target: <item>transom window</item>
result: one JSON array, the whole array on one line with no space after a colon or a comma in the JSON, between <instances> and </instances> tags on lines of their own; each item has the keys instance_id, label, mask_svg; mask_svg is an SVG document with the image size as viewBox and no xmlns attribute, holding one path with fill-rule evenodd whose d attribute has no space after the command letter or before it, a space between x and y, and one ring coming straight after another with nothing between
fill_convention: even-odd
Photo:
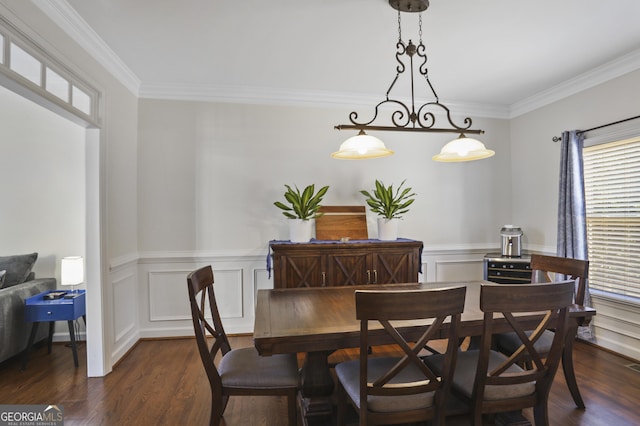
<instances>
[{"instance_id":1,"label":"transom window","mask_svg":"<svg viewBox=\"0 0 640 426\"><path fill-rule=\"evenodd\" d=\"M590 288L640 299L640 137L587 147L583 149L588 249L588 255L590 263L589 280Z\"/></svg>"},{"instance_id":2,"label":"transom window","mask_svg":"<svg viewBox=\"0 0 640 426\"><path fill-rule=\"evenodd\" d=\"M67 67L47 54L32 41L13 28L0 17L0 72L60 106L93 123L98 123L98 97L99 93Z\"/></svg>"}]
</instances>

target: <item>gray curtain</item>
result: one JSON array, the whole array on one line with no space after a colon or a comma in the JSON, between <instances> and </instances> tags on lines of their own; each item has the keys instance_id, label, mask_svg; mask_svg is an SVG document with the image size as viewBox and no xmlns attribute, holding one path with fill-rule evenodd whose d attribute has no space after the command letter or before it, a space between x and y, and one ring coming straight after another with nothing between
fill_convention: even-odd
<instances>
[{"instance_id":1,"label":"gray curtain","mask_svg":"<svg viewBox=\"0 0 640 426\"><path fill-rule=\"evenodd\" d=\"M584 179L583 154L584 135L575 130L573 131L566 131L562 133L559 187L558 222L557 247L557 256L587 260L588 254L586 232L586 217ZM581 338L592 339L593 335L591 327L580 327L578 334ZM591 299L587 281L585 297L585 306L591 306Z\"/></svg>"}]
</instances>

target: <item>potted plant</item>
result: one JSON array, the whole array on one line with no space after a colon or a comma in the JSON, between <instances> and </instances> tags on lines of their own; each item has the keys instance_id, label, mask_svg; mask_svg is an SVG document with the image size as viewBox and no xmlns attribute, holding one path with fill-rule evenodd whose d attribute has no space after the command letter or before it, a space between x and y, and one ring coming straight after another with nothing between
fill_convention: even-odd
<instances>
[{"instance_id":1,"label":"potted plant","mask_svg":"<svg viewBox=\"0 0 640 426\"><path fill-rule=\"evenodd\" d=\"M371 211L378 214L378 238L381 240L393 240L397 239L397 220L410 210L408 208L415 200L415 194L410 187L403 188L406 178L394 192L393 185L385 186L382 181L375 180L375 189L370 192L361 189L360 193L366 197L366 201L369 206Z\"/></svg>"},{"instance_id":2,"label":"potted plant","mask_svg":"<svg viewBox=\"0 0 640 426\"><path fill-rule=\"evenodd\" d=\"M319 189L316 194L314 184L309 185L301 192L296 185L294 190L291 186L284 184L287 190L284 194L285 199L289 205L279 201L274 202L275 206L283 210L283 215L291 220L289 223L290 239L293 242L307 242L311 239L312 225L312 220L322 215L318 211L320 207L320 203L330 186L325 186Z\"/></svg>"}]
</instances>

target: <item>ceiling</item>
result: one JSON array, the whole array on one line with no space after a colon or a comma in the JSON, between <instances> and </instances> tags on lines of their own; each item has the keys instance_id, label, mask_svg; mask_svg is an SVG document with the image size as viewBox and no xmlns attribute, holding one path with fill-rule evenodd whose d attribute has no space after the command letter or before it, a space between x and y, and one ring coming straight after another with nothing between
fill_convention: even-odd
<instances>
[{"instance_id":1,"label":"ceiling","mask_svg":"<svg viewBox=\"0 0 640 426\"><path fill-rule=\"evenodd\" d=\"M37 4L51 15L65 15L65 29L81 43L93 50L99 59L129 78L129 83L143 97L234 99L274 99L312 102L367 103L381 100L395 75L395 47L398 37L397 12L389 6L388 0L194 0L37 0ZM640 68L640 2L636 0L542 0L525 2L510 0L471 1L467 0L432 0L429 9L422 14L424 43L427 47L429 77L443 103L514 116L515 111L581 87L595 84ZM402 13L402 39L418 39L417 14ZM426 87L420 80L415 89L419 95L428 95ZM397 84L404 92L409 80Z\"/></svg>"}]
</instances>

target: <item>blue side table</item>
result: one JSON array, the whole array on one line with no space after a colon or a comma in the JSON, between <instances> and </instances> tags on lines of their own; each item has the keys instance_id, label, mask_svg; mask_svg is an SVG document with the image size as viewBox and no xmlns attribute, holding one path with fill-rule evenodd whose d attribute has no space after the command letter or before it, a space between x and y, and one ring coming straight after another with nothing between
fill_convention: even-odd
<instances>
[{"instance_id":1,"label":"blue side table","mask_svg":"<svg viewBox=\"0 0 640 426\"><path fill-rule=\"evenodd\" d=\"M76 319L82 316L86 326L86 290L80 290L66 293L74 297L55 299L47 299L45 296L50 293L60 291L58 290L52 290L36 295L26 299L25 304L25 321L33 323L27 347L24 352L22 367L23 371L26 367L33 344L40 322L49 322L48 349L48 353L51 353L53 336L55 321L67 321L69 330L75 368L79 367L75 333L73 323Z\"/></svg>"}]
</instances>

